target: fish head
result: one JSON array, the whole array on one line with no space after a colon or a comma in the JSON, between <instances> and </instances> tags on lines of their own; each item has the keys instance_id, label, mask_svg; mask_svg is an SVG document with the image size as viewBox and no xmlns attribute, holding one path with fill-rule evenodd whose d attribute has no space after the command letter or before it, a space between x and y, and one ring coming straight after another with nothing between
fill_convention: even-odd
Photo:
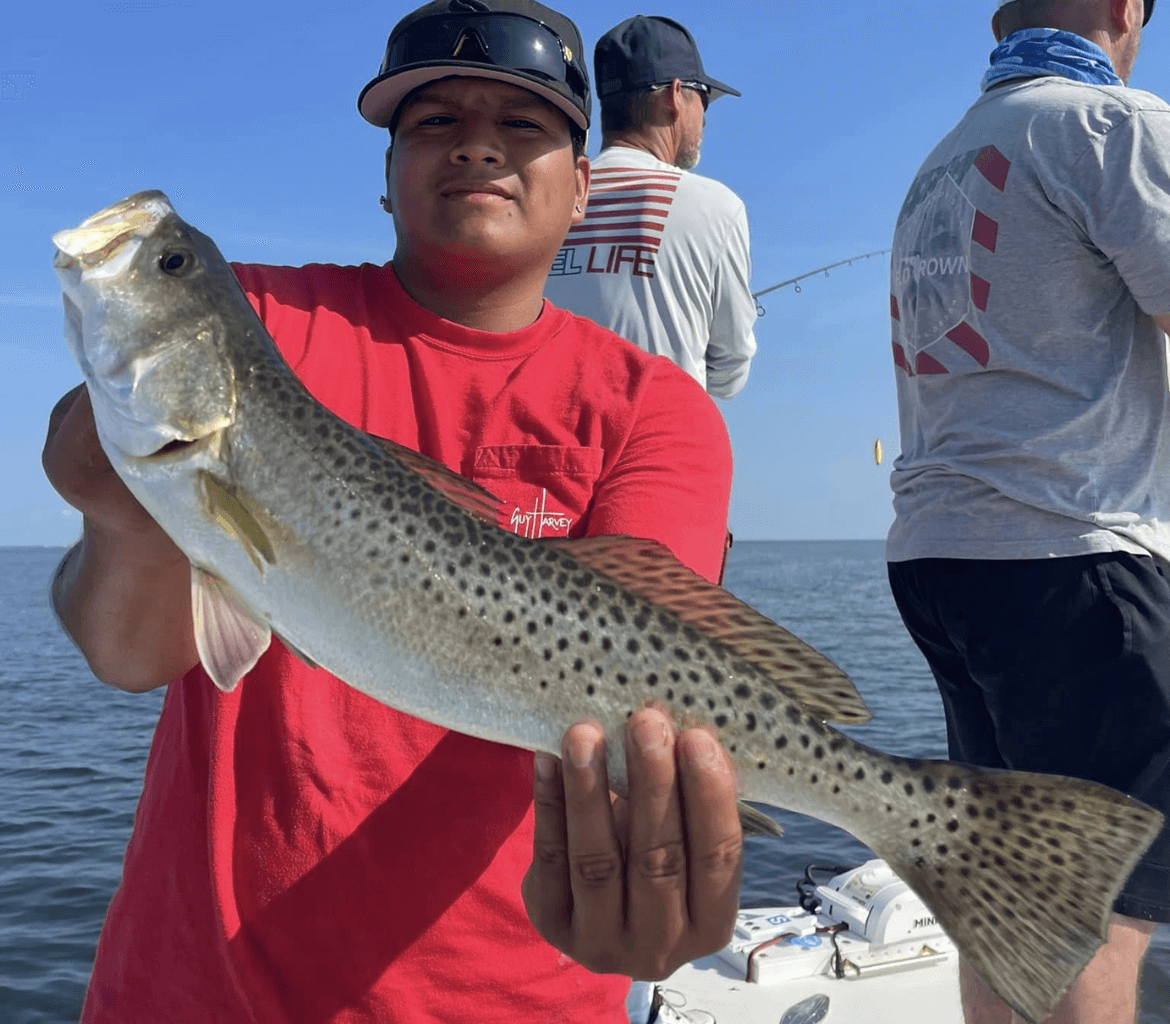
<instances>
[{"instance_id":1,"label":"fish head","mask_svg":"<svg viewBox=\"0 0 1170 1024\"><path fill-rule=\"evenodd\" d=\"M211 240L180 220L162 191L139 192L54 235L54 265L63 287L66 341L85 375L101 442L112 460L146 458L213 436L234 422L236 403L234 374L225 354L224 296L239 290L229 268Z\"/></svg>"}]
</instances>

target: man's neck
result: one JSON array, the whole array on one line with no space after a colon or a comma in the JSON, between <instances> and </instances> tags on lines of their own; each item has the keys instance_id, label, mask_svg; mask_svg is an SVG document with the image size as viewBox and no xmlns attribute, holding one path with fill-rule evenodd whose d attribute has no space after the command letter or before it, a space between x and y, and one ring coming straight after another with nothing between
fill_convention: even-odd
<instances>
[{"instance_id":1,"label":"man's neck","mask_svg":"<svg viewBox=\"0 0 1170 1024\"><path fill-rule=\"evenodd\" d=\"M466 272L467 264L452 256L440 273L434 273L426 262L397 252L392 263L401 286L417 304L442 318L472 329L494 332L512 332L530 326L538 317L543 307L543 290L545 275L524 274L517 276L506 273L502 267L490 268L492 273L480 275ZM461 272L451 273L457 265Z\"/></svg>"},{"instance_id":2,"label":"man's neck","mask_svg":"<svg viewBox=\"0 0 1170 1024\"><path fill-rule=\"evenodd\" d=\"M676 156L676 144L663 133L652 130L633 130L622 132L604 134L602 140L602 150L614 147L621 147L643 151L663 162L674 165Z\"/></svg>"}]
</instances>

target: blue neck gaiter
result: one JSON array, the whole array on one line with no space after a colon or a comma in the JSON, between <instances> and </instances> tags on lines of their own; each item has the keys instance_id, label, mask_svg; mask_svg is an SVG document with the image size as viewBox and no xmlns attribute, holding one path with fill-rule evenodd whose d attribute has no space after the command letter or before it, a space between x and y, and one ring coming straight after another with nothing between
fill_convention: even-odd
<instances>
[{"instance_id":1,"label":"blue neck gaiter","mask_svg":"<svg viewBox=\"0 0 1170 1024\"><path fill-rule=\"evenodd\" d=\"M1097 45L1073 33L1049 28L1031 28L1008 35L990 55L991 66L982 80L981 87L983 91L1003 81L1014 78L1056 75L1088 84L1109 85L1123 84L1115 72L1109 56Z\"/></svg>"}]
</instances>

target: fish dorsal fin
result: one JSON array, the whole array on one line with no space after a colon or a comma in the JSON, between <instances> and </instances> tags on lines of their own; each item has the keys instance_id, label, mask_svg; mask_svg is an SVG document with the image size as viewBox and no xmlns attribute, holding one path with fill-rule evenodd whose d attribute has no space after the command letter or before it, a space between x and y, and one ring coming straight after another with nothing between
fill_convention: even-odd
<instances>
[{"instance_id":1,"label":"fish dorsal fin","mask_svg":"<svg viewBox=\"0 0 1170 1024\"><path fill-rule=\"evenodd\" d=\"M211 473L201 469L199 473L208 514L223 530L243 547L258 570L263 571L265 564L275 564L275 553L267 532L259 521L266 518L247 494Z\"/></svg>"},{"instance_id":2,"label":"fish dorsal fin","mask_svg":"<svg viewBox=\"0 0 1170 1024\"><path fill-rule=\"evenodd\" d=\"M606 576L636 596L665 608L685 623L722 644L796 699L806 710L829 722L855 725L869 720L871 714L848 676L828 658L721 587L712 584L680 563L664 545L652 540L613 535L578 539L553 539L541 542L552 545L590 568Z\"/></svg>"},{"instance_id":3,"label":"fish dorsal fin","mask_svg":"<svg viewBox=\"0 0 1170 1024\"><path fill-rule=\"evenodd\" d=\"M270 629L260 622L225 582L200 568L192 566L192 608L196 646L203 667L217 687L226 692L232 691L244 674L251 670L269 645L271 637Z\"/></svg>"},{"instance_id":4,"label":"fish dorsal fin","mask_svg":"<svg viewBox=\"0 0 1170 1024\"><path fill-rule=\"evenodd\" d=\"M484 488L465 477L453 471L440 462L388 439L367 435L393 457L465 511L489 525L498 526L500 520L501 500Z\"/></svg>"}]
</instances>

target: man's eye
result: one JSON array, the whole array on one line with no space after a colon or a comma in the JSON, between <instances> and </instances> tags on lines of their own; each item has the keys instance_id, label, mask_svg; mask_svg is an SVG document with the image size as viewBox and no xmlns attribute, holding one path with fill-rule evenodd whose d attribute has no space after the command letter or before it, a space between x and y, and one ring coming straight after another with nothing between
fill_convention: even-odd
<instances>
[{"instance_id":1,"label":"man's eye","mask_svg":"<svg viewBox=\"0 0 1170 1024\"><path fill-rule=\"evenodd\" d=\"M524 129L530 129L541 130L541 125L533 121L521 118L514 118L505 122L506 126Z\"/></svg>"},{"instance_id":2,"label":"man's eye","mask_svg":"<svg viewBox=\"0 0 1170 1024\"><path fill-rule=\"evenodd\" d=\"M444 126L453 123L455 119L449 115L435 114L422 119L418 123L418 127L439 126Z\"/></svg>"}]
</instances>

